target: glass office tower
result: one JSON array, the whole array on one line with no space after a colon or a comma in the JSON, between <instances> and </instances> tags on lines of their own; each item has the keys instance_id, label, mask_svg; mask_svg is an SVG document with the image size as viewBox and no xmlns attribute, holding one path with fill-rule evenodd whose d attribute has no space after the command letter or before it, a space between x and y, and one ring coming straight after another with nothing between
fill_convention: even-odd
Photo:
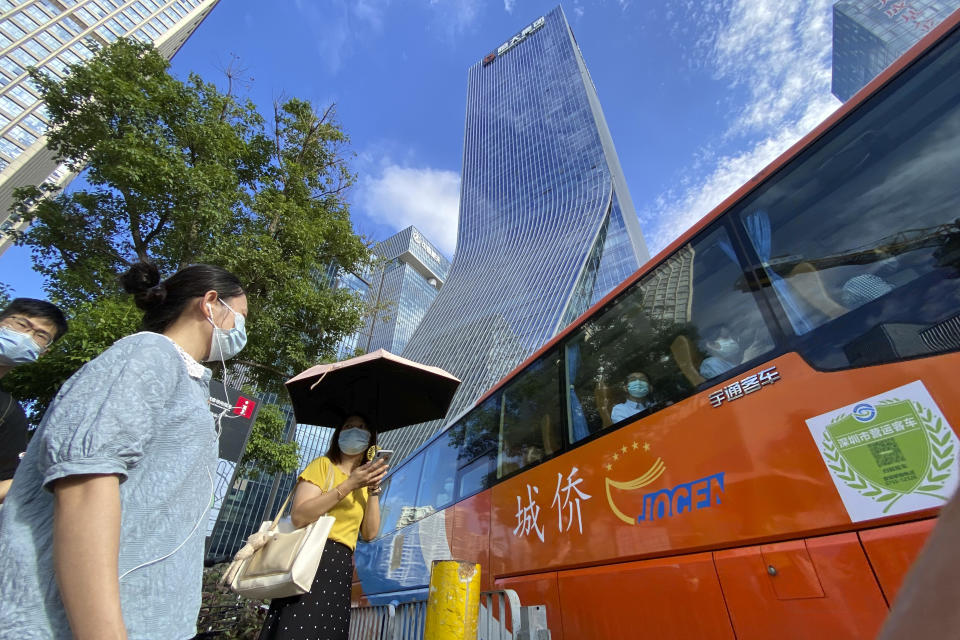
<instances>
[{"instance_id":1,"label":"glass office tower","mask_svg":"<svg viewBox=\"0 0 960 640\"><path fill-rule=\"evenodd\" d=\"M446 280L451 264L430 241L416 227L410 226L376 245L372 250L385 261L383 268L374 274L370 281L368 300L374 309L362 331L359 347L364 353L383 348L397 354L401 353Z\"/></svg>"},{"instance_id":2,"label":"glass office tower","mask_svg":"<svg viewBox=\"0 0 960 640\"><path fill-rule=\"evenodd\" d=\"M648 259L638 220L594 86L561 7L533 21L469 69L460 209L457 248L448 279L403 352L404 357L446 369L463 380L447 416L452 420L502 377ZM382 444L396 450L395 460L406 455L445 423L438 420L386 434Z\"/></svg>"},{"instance_id":3,"label":"glass office tower","mask_svg":"<svg viewBox=\"0 0 960 640\"><path fill-rule=\"evenodd\" d=\"M846 101L954 11L960 8L960 0L843 0L834 4L832 93L842 101Z\"/></svg>"},{"instance_id":4,"label":"glass office tower","mask_svg":"<svg viewBox=\"0 0 960 640\"><path fill-rule=\"evenodd\" d=\"M9 232L25 229L27 222L15 223L10 216L13 190L19 187L49 182L63 186L73 177L63 165L58 166L52 153L46 149L45 133L49 122L45 109L25 70L32 66L61 79L68 73L67 66L93 58L95 48L105 46L125 36L153 43L163 56L171 58L220 0L0 0L0 255L13 243Z\"/></svg>"}]
</instances>

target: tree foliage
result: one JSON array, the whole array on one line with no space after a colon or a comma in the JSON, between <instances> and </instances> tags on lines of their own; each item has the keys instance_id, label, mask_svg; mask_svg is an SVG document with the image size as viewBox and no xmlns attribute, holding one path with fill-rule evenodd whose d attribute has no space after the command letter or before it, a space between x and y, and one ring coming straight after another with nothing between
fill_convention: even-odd
<instances>
[{"instance_id":1,"label":"tree foliage","mask_svg":"<svg viewBox=\"0 0 960 640\"><path fill-rule=\"evenodd\" d=\"M123 39L102 50L88 63L71 67L71 74L62 82L31 70L49 112L48 147L75 172L83 170L86 185L67 194L48 183L18 190L16 214L34 220L18 241L31 247L35 263L53 300L65 306L71 319L71 333L37 364L12 372L4 384L42 411L61 382L85 362L137 326L138 313L121 292L116 275L137 260L152 260L166 276L197 261L217 264L237 273L249 293L248 345L238 360L249 364L251 379L261 389L279 391L284 378L330 357L338 340L359 328L365 308L356 294L333 286L327 274L330 264L359 273L371 263L369 245L353 231L344 192L354 180L346 165L347 139L331 107L319 112L308 102L296 98L276 103L266 119L251 104L193 74L184 82L169 74L169 63L150 45ZM250 440L262 465L289 467L292 449L276 450L256 436ZM280 437L269 410L261 413L270 438Z\"/></svg>"}]
</instances>

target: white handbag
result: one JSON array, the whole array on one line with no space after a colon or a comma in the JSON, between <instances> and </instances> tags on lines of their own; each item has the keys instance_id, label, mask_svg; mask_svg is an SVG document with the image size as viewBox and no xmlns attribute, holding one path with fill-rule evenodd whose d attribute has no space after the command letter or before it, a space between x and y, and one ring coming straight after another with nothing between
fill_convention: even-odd
<instances>
[{"instance_id":1,"label":"white handbag","mask_svg":"<svg viewBox=\"0 0 960 640\"><path fill-rule=\"evenodd\" d=\"M334 516L324 515L304 527L294 528L289 518L281 518L296 489L296 485L287 497L273 521L264 521L258 532L250 536L244 547L240 549L220 582L228 584L231 590L243 596L253 599L262 599L286 597L303 594L310 590L314 580L327 538L335 521ZM327 493L332 488L333 470L331 464Z\"/></svg>"}]
</instances>

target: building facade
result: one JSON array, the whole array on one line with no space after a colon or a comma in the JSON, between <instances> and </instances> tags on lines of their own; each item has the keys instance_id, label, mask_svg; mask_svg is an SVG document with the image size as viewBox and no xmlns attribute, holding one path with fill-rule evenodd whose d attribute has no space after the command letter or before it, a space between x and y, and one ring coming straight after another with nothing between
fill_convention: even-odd
<instances>
[{"instance_id":1,"label":"building facade","mask_svg":"<svg viewBox=\"0 0 960 640\"><path fill-rule=\"evenodd\" d=\"M446 279L451 264L434 245L415 227L410 226L376 245L373 250L384 262L371 279L368 298L372 311L361 334L360 347L364 354L381 348L397 354L401 353L433 302Z\"/></svg>"},{"instance_id":2,"label":"building facade","mask_svg":"<svg viewBox=\"0 0 960 640\"><path fill-rule=\"evenodd\" d=\"M404 357L446 369L463 381L446 416L452 420L525 358L645 262L649 258L637 218L595 88L561 7L557 7L521 30L469 69L457 251L446 283L403 351ZM395 461L410 452L446 423L438 420L386 434L383 444L396 450Z\"/></svg>"},{"instance_id":3,"label":"building facade","mask_svg":"<svg viewBox=\"0 0 960 640\"><path fill-rule=\"evenodd\" d=\"M833 5L833 25L832 94L845 102L960 6L960 0L842 0Z\"/></svg>"},{"instance_id":4,"label":"building facade","mask_svg":"<svg viewBox=\"0 0 960 640\"><path fill-rule=\"evenodd\" d=\"M94 51L123 37L130 37L153 43L164 56L171 58L220 0L0 0L0 144L0 255L13 243L10 232L25 229L27 221L16 222L11 217L12 194L16 188L48 182L63 186L73 177L65 167L54 162L54 154L46 149L45 133L49 123L45 108L26 72L27 67L36 67L56 77L65 78L69 66L93 58Z\"/></svg>"}]
</instances>

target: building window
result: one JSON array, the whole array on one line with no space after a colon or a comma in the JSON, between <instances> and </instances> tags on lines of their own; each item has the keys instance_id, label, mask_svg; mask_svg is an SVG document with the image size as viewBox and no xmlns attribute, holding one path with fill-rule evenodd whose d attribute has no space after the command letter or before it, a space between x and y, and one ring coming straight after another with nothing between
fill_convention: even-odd
<instances>
[{"instance_id":1,"label":"building window","mask_svg":"<svg viewBox=\"0 0 960 640\"><path fill-rule=\"evenodd\" d=\"M50 35L46 30L36 35L36 39L40 41L44 46L52 52L56 51L63 46L57 39Z\"/></svg>"},{"instance_id":2,"label":"building window","mask_svg":"<svg viewBox=\"0 0 960 640\"><path fill-rule=\"evenodd\" d=\"M125 24L130 23L130 28L141 23L144 19L138 13L131 8L127 8L123 13L121 19Z\"/></svg>"},{"instance_id":3,"label":"building window","mask_svg":"<svg viewBox=\"0 0 960 640\"><path fill-rule=\"evenodd\" d=\"M93 52L81 43L75 43L71 48L71 50L84 60L88 60L94 56Z\"/></svg>"},{"instance_id":4,"label":"building window","mask_svg":"<svg viewBox=\"0 0 960 640\"><path fill-rule=\"evenodd\" d=\"M38 59L44 59L48 54L47 50L34 40L28 40L23 43L23 47L29 51L34 56Z\"/></svg>"},{"instance_id":5,"label":"building window","mask_svg":"<svg viewBox=\"0 0 960 640\"><path fill-rule=\"evenodd\" d=\"M23 69L6 56L0 58L0 67L14 77L17 77L23 73Z\"/></svg>"},{"instance_id":6,"label":"building window","mask_svg":"<svg viewBox=\"0 0 960 640\"><path fill-rule=\"evenodd\" d=\"M69 70L66 64L58 58L53 58L47 63L46 68L53 72L62 78L64 78L69 74Z\"/></svg>"},{"instance_id":7,"label":"building window","mask_svg":"<svg viewBox=\"0 0 960 640\"><path fill-rule=\"evenodd\" d=\"M11 21L7 20L0 22L0 25L11 37L15 41L20 39L26 36L26 33Z\"/></svg>"},{"instance_id":8,"label":"building window","mask_svg":"<svg viewBox=\"0 0 960 640\"><path fill-rule=\"evenodd\" d=\"M22 13L14 14L10 19L12 20L28 33L34 31L39 26L34 21Z\"/></svg>"},{"instance_id":9,"label":"building window","mask_svg":"<svg viewBox=\"0 0 960 640\"><path fill-rule=\"evenodd\" d=\"M99 18L107 18L108 12L101 7L95 2L89 2L86 6L93 14Z\"/></svg>"},{"instance_id":10,"label":"building window","mask_svg":"<svg viewBox=\"0 0 960 640\"><path fill-rule=\"evenodd\" d=\"M78 34L85 30L75 21L69 17L63 17L60 21L60 23L73 33ZM68 37L63 39L69 39Z\"/></svg>"},{"instance_id":11,"label":"building window","mask_svg":"<svg viewBox=\"0 0 960 640\"><path fill-rule=\"evenodd\" d=\"M47 30L47 33L52 33L63 42L67 42L72 39L72 35L60 23L56 23Z\"/></svg>"},{"instance_id":12,"label":"building window","mask_svg":"<svg viewBox=\"0 0 960 640\"><path fill-rule=\"evenodd\" d=\"M61 9L57 6L50 0L40 0L40 2L46 10L51 16L56 16L61 13Z\"/></svg>"},{"instance_id":13,"label":"building window","mask_svg":"<svg viewBox=\"0 0 960 640\"><path fill-rule=\"evenodd\" d=\"M12 100L5 96L1 96L0 99L0 107L8 114L12 117L18 117L25 109Z\"/></svg>"},{"instance_id":14,"label":"building window","mask_svg":"<svg viewBox=\"0 0 960 640\"><path fill-rule=\"evenodd\" d=\"M25 147L29 147L38 138L22 127L18 125L14 127L7 132L7 135L21 144Z\"/></svg>"},{"instance_id":15,"label":"building window","mask_svg":"<svg viewBox=\"0 0 960 640\"><path fill-rule=\"evenodd\" d=\"M30 106L39 100L34 94L28 91L22 86L16 86L8 93L16 98L25 105Z\"/></svg>"},{"instance_id":16,"label":"building window","mask_svg":"<svg viewBox=\"0 0 960 640\"><path fill-rule=\"evenodd\" d=\"M50 17L36 5L32 5L24 9L24 11L40 25L44 24L50 20Z\"/></svg>"},{"instance_id":17,"label":"building window","mask_svg":"<svg viewBox=\"0 0 960 640\"><path fill-rule=\"evenodd\" d=\"M101 26L96 29L96 33L109 43L113 43L118 39L116 35L109 30L105 26Z\"/></svg>"},{"instance_id":18,"label":"building window","mask_svg":"<svg viewBox=\"0 0 960 640\"><path fill-rule=\"evenodd\" d=\"M0 151L12 160L19 156L22 150L11 142L4 138L0 138Z\"/></svg>"},{"instance_id":19,"label":"building window","mask_svg":"<svg viewBox=\"0 0 960 640\"><path fill-rule=\"evenodd\" d=\"M41 135L45 133L47 129L47 125L41 120L33 115L27 115L22 121L23 124L38 135Z\"/></svg>"},{"instance_id":20,"label":"building window","mask_svg":"<svg viewBox=\"0 0 960 640\"><path fill-rule=\"evenodd\" d=\"M88 26L94 26L98 21L84 8L80 7L75 10L73 14L76 18L79 18L82 22Z\"/></svg>"},{"instance_id":21,"label":"building window","mask_svg":"<svg viewBox=\"0 0 960 640\"><path fill-rule=\"evenodd\" d=\"M21 48L16 48L6 54L24 66L31 66L36 63L36 59Z\"/></svg>"}]
</instances>

